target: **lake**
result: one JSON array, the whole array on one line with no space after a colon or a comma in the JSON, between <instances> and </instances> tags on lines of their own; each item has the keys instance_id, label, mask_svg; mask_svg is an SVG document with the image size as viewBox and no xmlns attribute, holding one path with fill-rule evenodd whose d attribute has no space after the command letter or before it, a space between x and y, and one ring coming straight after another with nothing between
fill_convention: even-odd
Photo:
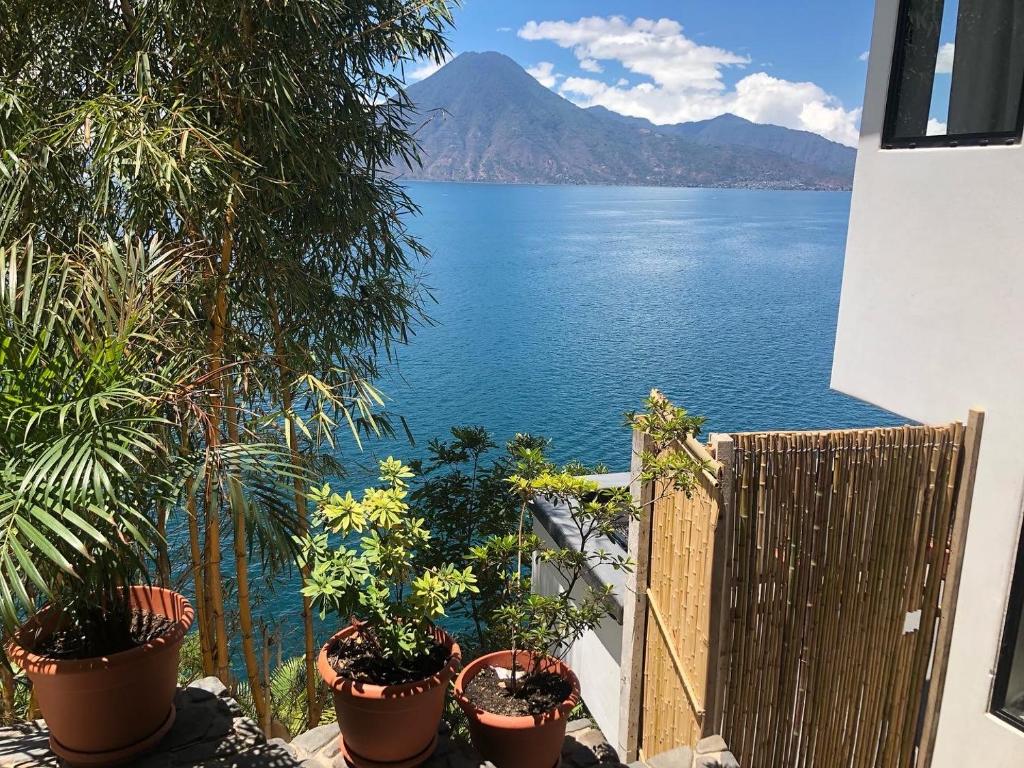
<instances>
[{"instance_id":1,"label":"lake","mask_svg":"<svg viewBox=\"0 0 1024 768\"><path fill-rule=\"evenodd\" d=\"M622 425L622 413L639 405L653 386L708 421L706 431L868 426L894 423L894 416L828 389L850 201L850 194L706 189L530 186L409 183L410 193L423 210L411 227L435 255L423 268L438 303L429 310L438 325L420 330L383 386L396 412L405 415L417 440L441 434L452 424L481 424L503 439L523 430L552 438L554 456L627 468L631 438Z\"/></svg>"},{"instance_id":2,"label":"lake","mask_svg":"<svg viewBox=\"0 0 1024 768\"><path fill-rule=\"evenodd\" d=\"M652 386L708 420L706 431L856 427L900 423L900 418L828 389L850 199L849 194L699 189L527 186L409 183L410 193L423 210L411 226L435 255L423 268L437 302L429 310L436 324L420 329L381 385L395 413L404 415L418 444L415 448L404 441L369 443L361 453L349 442L338 447L352 475L338 487L359 490L372 481L375 456L417 457L429 437L444 436L452 425L484 425L502 442L521 431L550 437L553 458L628 468L631 442L622 413L639 407ZM264 596L258 610L282 623L288 652L302 650L295 578L282 580L276 594Z\"/></svg>"}]
</instances>

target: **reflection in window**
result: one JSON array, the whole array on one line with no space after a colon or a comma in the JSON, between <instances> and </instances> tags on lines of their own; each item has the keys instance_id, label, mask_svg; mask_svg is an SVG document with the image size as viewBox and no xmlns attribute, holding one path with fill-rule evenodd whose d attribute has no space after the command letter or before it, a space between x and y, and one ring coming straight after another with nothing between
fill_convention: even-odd
<instances>
[{"instance_id":1,"label":"reflection in window","mask_svg":"<svg viewBox=\"0 0 1024 768\"><path fill-rule=\"evenodd\" d=\"M884 144L889 146L1020 139L1023 118L1022 97L1024 90L1024 0L902 0L886 117Z\"/></svg>"},{"instance_id":2,"label":"reflection in window","mask_svg":"<svg viewBox=\"0 0 1024 768\"><path fill-rule=\"evenodd\" d=\"M1005 720L1018 727L1024 729L1024 535L1021 536L1015 574L1010 596L1009 607L1000 658L997 670L993 703L993 711Z\"/></svg>"}]
</instances>

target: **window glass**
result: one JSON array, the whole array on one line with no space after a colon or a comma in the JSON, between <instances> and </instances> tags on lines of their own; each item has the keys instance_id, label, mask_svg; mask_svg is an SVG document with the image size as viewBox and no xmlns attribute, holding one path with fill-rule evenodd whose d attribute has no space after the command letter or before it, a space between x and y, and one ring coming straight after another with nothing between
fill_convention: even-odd
<instances>
[{"instance_id":1,"label":"window glass","mask_svg":"<svg viewBox=\"0 0 1024 768\"><path fill-rule=\"evenodd\" d=\"M884 145L892 146L997 140L1020 139L1024 88L1024 0L902 0L900 12L886 120Z\"/></svg>"},{"instance_id":2,"label":"window glass","mask_svg":"<svg viewBox=\"0 0 1024 768\"><path fill-rule=\"evenodd\" d=\"M1006 626L1001 651L1001 657L998 665L994 695L993 710L1006 720L1024 730L1024 535L1022 535L1017 560L1015 575L1011 592Z\"/></svg>"}]
</instances>

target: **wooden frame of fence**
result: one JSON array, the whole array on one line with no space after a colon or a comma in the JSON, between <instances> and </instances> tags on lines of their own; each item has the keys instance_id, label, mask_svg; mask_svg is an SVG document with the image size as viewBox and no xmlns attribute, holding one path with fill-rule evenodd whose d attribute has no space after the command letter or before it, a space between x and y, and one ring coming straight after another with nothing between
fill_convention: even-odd
<instances>
[{"instance_id":1,"label":"wooden frame of fence","mask_svg":"<svg viewBox=\"0 0 1024 768\"><path fill-rule=\"evenodd\" d=\"M685 447L696 457L713 460L719 509L712 536L705 526L696 533L711 551L706 557L707 610L683 614L706 623L707 659L702 676L688 677L683 656L693 662L695 636L677 637L651 591L652 567L652 549L660 546L661 571L671 559L659 537L680 535L665 532L665 510L656 510L655 489L635 483L633 491L644 513L630 528L629 546L637 567L627 586L622 663L623 692L619 744L627 762L644 755L645 666L653 662L676 670L678 685L657 684L657 705L670 707L676 698L697 718L683 721L689 739L722 731L737 754L757 755L743 766L826 766L835 755L855 766L930 767L937 730L984 418L980 411L971 411L967 425L797 433L750 433L712 436L710 455L692 439ZM812 547L802 557L819 563L817 575L792 575L787 553L792 546ZM829 509L787 508L790 503L818 504L810 488L835 488ZM761 454L760 467L737 468L737 441ZM775 462L793 461L794 478L768 474L767 456ZM643 435L634 435L634 477L639 475L638 456L649 444ZM654 708L648 712L661 730L680 725ZM850 567L841 566L847 547L859 546ZM733 524L744 514L756 515L741 533ZM791 451L817 456L814 471ZM843 685L859 686L860 695L837 692ZM685 506L672 508L668 514L693 515ZM906 621L918 616L921 628L907 630ZM887 663L870 665L872 653ZM815 711L823 722L805 720ZM784 627L792 619L804 629ZM672 741L657 738L661 750ZM766 507L777 517L764 518Z\"/></svg>"}]
</instances>

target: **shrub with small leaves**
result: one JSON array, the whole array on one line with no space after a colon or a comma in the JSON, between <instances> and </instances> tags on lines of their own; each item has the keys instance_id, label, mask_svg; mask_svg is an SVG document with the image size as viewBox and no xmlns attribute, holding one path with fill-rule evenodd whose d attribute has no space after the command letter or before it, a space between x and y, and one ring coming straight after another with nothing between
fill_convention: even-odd
<instances>
[{"instance_id":1,"label":"shrub with small leaves","mask_svg":"<svg viewBox=\"0 0 1024 768\"><path fill-rule=\"evenodd\" d=\"M444 616L448 605L465 593L477 592L476 579L471 567L459 568L449 563L416 570L416 552L428 546L432 535L422 519L408 505L408 482L414 475L410 468L391 456L380 463L381 487L366 489L358 501L350 492L341 497L326 485L308 494L317 507L311 532L298 541L301 547L300 564L309 568L309 576L302 591L320 610L321 618L332 612L358 623L364 638L375 645L381 657L399 663L428 653L433 646L432 623Z\"/></svg>"},{"instance_id":2,"label":"shrub with small leaves","mask_svg":"<svg viewBox=\"0 0 1024 768\"><path fill-rule=\"evenodd\" d=\"M600 489L597 483L585 477L589 469L575 462L558 468L546 458L543 445L522 445L516 450L515 472L507 480L519 504L519 527L516 533L493 536L471 549L471 558L484 582L497 578L502 585L502 596L490 620L508 635L513 653L512 688L539 671L544 658L565 656L572 644L611 615L612 586L594 586L583 577L600 566L628 572L634 565L624 553L605 549L600 542L610 539L623 522L639 518L641 511L628 488ZM654 389L643 412L626 414L628 425L651 436L653 447L641 455L638 480L689 493L705 466L680 447L689 435L698 434L704 418L690 416ZM541 497L567 511L575 533L571 546L546 546L528 527L532 502ZM533 563L555 570L562 586L555 594L539 594L532 589ZM517 651L526 651L533 662L523 671L517 663Z\"/></svg>"}]
</instances>

